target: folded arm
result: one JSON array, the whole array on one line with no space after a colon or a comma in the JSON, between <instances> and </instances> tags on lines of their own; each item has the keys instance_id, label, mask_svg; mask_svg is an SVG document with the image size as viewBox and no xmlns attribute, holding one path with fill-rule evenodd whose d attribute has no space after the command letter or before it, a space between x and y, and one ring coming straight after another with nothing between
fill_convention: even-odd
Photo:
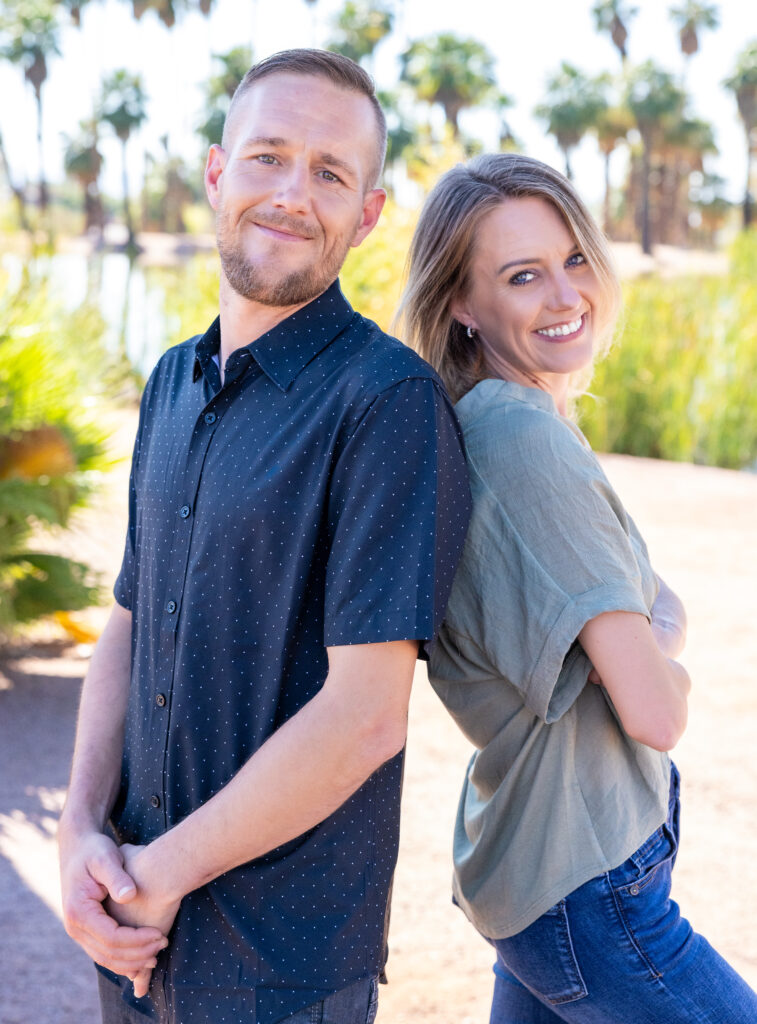
<instances>
[{"instance_id":1,"label":"folded arm","mask_svg":"<svg viewBox=\"0 0 757 1024\"><path fill-rule=\"evenodd\" d=\"M687 696L690 689L690 680L685 668L665 654L658 643L653 627L643 615L629 612L606 612L589 621L580 632L579 640L610 697L625 730L631 738L661 751L667 751L675 745L685 729L687 718Z\"/></svg>"}]
</instances>

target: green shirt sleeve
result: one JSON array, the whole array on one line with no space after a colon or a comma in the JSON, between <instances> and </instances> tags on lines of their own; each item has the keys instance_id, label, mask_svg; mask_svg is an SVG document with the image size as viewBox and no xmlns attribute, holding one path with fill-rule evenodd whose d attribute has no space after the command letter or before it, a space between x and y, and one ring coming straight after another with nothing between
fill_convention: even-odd
<instances>
[{"instance_id":1,"label":"green shirt sleeve","mask_svg":"<svg viewBox=\"0 0 757 1024\"><path fill-rule=\"evenodd\" d=\"M576 638L585 623L605 611L629 611L649 616L651 602L644 599L652 569L640 564L643 547L632 541L632 525L593 453L574 427L551 410L521 403L485 407L465 431L474 506L473 517L448 616L448 628L467 660L477 659L481 670L491 669L519 691L526 706L543 721L556 721L573 703L585 684L591 666Z\"/></svg>"}]
</instances>

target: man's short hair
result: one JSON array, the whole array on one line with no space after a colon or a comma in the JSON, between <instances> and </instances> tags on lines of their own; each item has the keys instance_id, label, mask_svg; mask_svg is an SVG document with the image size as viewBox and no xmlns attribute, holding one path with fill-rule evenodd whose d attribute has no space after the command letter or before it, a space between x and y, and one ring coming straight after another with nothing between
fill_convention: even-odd
<instances>
[{"instance_id":1,"label":"man's short hair","mask_svg":"<svg viewBox=\"0 0 757 1024\"><path fill-rule=\"evenodd\" d=\"M369 187L375 187L378 183L383 167L387 141L387 130L385 116L376 96L374 80L362 67L352 60L340 54L320 49L297 48L278 52L258 62L249 69L235 91L226 118L222 144L226 149L228 128L231 124L234 108L240 98L258 81L265 77L282 73L316 76L326 79L341 88L362 94L368 98L374 111L376 126L376 156L370 170Z\"/></svg>"}]
</instances>

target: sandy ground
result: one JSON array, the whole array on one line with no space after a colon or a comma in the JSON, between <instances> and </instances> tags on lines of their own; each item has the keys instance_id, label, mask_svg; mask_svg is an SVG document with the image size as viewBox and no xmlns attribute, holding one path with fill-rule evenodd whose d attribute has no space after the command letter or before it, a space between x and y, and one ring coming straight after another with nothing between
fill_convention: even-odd
<instances>
[{"instance_id":1,"label":"sandy ground","mask_svg":"<svg viewBox=\"0 0 757 1024\"><path fill-rule=\"evenodd\" d=\"M757 477L721 470L613 456L603 459L608 474L644 532L657 569L682 596L690 614L690 639L684 660L694 680L689 727L675 754L684 778L683 844L676 871L675 895L695 925L757 987L757 933L752 925L757 911L757 771L755 764L757 635L752 610L757 569ZM88 650L51 640L15 654L0 667L0 962L3 966L0 999L0 1024L88 1024L97 1020L91 965L62 932L53 832L63 797L73 737L76 704ZM400 858L395 884L388 986L382 990L379 1024L485 1024L491 986L490 953L449 899L450 837L459 786L469 750L431 691L420 667L412 699ZM120 558L126 471L125 463L114 472L96 510L83 516L68 542L71 549L113 575ZM116 447L129 451L133 417L116 433Z\"/></svg>"}]
</instances>

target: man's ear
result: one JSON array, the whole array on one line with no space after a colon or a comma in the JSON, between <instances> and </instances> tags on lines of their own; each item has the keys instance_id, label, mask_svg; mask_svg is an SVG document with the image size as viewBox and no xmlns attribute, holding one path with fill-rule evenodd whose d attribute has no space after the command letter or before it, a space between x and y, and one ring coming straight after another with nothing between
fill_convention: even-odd
<instances>
[{"instance_id":1,"label":"man's ear","mask_svg":"<svg viewBox=\"0 0 757 1024\"><path fill-rule=\"evenodd\" d=\"M210 204L213 209L217 209L220 199L220 181L227 158L225 150L217 144L212 144L208 153L204 177L205 189Z\"/></svg>"},{"instance_id":2,"label":"man's ear","mask_svg":"<svg viewBox=\"0 0 757 1024\"><path fill-rule=\"evenodd\" d=\"M366 194L363 205L363 213L361 221L351 242L351 247L357 247L373 229L378 221L386 200L386 190L379 188L371 190Z\"/></svg>"}]
</instances>

